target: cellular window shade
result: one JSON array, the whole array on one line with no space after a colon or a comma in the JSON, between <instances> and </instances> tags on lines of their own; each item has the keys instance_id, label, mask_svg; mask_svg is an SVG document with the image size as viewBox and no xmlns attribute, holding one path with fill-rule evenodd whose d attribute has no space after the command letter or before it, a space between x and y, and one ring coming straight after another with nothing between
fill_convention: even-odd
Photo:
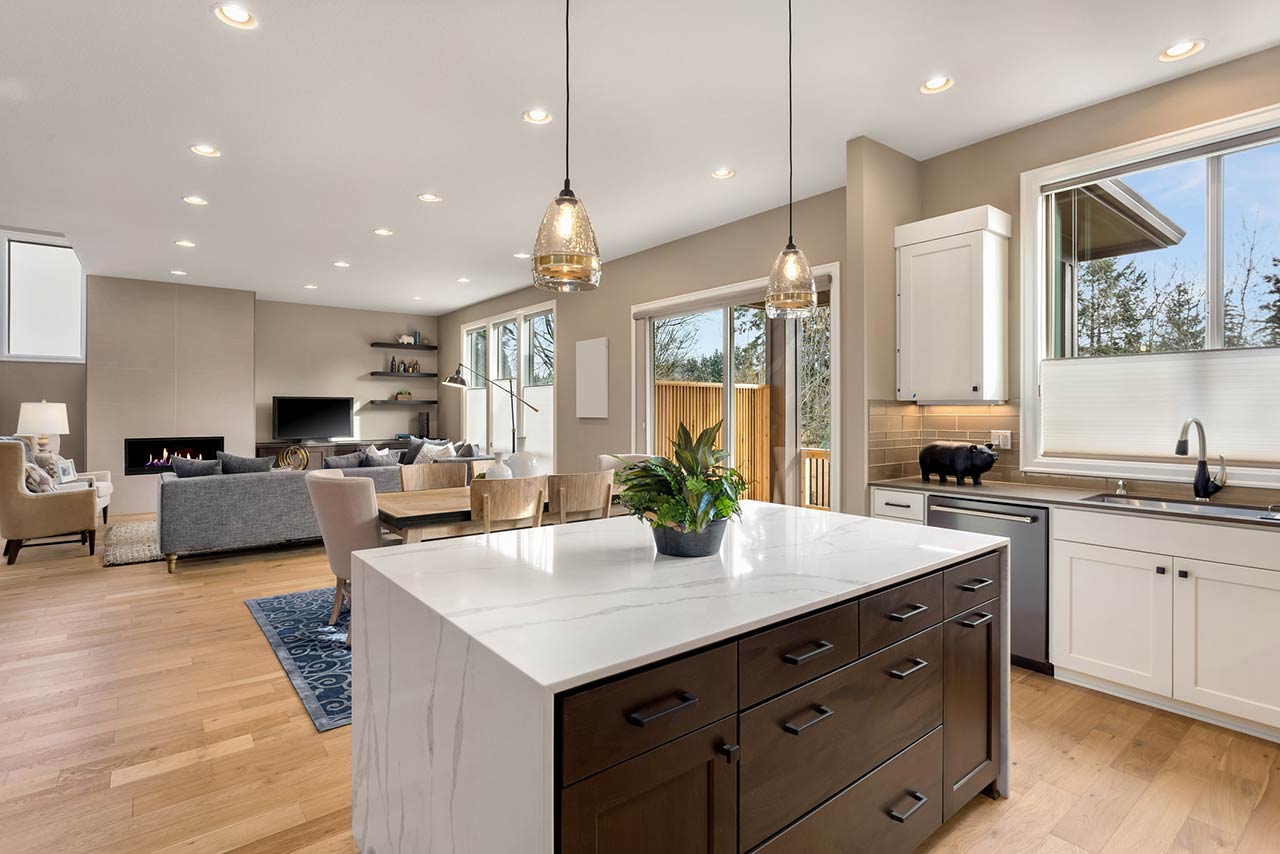
<instances>
[{"instance_id":1,"label":"cellular window shade","mask_svg":"<svg viewBox=\"0 0 1280 854\"><path fill-rule=\"evenodd\" d=\"M1250 349L1093 358L1045 360L1042 364L1041 413L1042 448L1045 456L1068 457L1171 458L1184 419L1197 415L1206 426L1210 455L1223 455L1232 463L1280 464L1280 349Z\"/></svg>"}]
</instances>

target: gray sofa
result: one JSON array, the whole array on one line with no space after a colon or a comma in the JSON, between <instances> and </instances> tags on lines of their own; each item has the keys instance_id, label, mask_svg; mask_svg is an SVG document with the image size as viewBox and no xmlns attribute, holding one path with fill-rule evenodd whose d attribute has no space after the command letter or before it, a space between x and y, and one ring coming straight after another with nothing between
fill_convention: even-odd
<instances>
[{"instance_id":1,"label":"gray sofa","mask_svg":"<svg viewBox=\"0 0 1280 854\"><path fill-rule=\"evenodd\" d=\"M165 555L172 573L180 556L280 545L319 539L320 532L305 484L305 471L273 470L268 472L179 478L172 472L161 473L158 486L157 523L160 551ZM342 468L344 476L372 478L377 492L401 491L400 466Z\"/></svg>"}]
</instances>

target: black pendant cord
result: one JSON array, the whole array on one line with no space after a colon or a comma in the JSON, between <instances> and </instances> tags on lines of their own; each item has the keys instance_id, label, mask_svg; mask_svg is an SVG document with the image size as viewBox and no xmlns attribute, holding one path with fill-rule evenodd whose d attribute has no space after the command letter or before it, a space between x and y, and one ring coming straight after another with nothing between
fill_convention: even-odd
<instances>
[{"instance_id":1,"label":"black pendant cord","mask_svg":"<svg viewBox=\"0 0 1280 854\"><path fill-rule=\"evenodd\" d=\"M793 236L793 197L794 185L793 98L793 86L792 79L793 75L792 42L792 0L788 0L788 147L789 169L788 222L788 247L792 247L794 243Z\"/></svg>"},{"instance_id":2,"label":"black pendant cord","mask_svg":"<svg viewBox=\"0 0 1280 854\"><path fill-rule=\"evenodd\" d=\"M569 138L570 128L570 1L565 0L565 150L565 178L564 189L566 195L572 195L570 180L570 142Z\"/></svg>"}]
</instances>

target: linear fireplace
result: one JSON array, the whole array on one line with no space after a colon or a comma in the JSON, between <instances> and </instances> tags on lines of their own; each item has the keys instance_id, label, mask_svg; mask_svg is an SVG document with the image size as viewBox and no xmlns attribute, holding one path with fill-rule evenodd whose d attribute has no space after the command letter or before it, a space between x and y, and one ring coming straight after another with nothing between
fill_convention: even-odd
<instances>
[{"instance_id":1,"label":"linear fireplace","mask_svg":"<svg viewBox=\"0 0 1280 854\"><path fill-rule=\"evenodd\" d=\"M224 436L209 437L125 438L124 443L125 475L157 474L172 470L169 460L174 457L182 457L192 459L214 459L219 451L224 450Z\"/></svg>"}]
</instances>

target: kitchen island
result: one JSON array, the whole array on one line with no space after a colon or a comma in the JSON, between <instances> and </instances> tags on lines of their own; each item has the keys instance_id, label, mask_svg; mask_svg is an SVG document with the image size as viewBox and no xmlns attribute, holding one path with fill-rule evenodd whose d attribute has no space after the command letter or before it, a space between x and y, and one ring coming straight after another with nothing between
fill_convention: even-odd
<instances>
[{"instance_id":1,"label":"kitchen island","mask_svg":"<svg viewBox=\"0 0 1280 854\"><path fill-rule=\"evenodd\" d=\"M364 854L554 852L907 852L974 795L1008 793L1008 567L1006 539L747 501L742 518L731 524L719 555L695 559L657 557L649 530L634 519L618 518L360 552L353 558L353 833Z\"/></svg>"}]
</instances>

